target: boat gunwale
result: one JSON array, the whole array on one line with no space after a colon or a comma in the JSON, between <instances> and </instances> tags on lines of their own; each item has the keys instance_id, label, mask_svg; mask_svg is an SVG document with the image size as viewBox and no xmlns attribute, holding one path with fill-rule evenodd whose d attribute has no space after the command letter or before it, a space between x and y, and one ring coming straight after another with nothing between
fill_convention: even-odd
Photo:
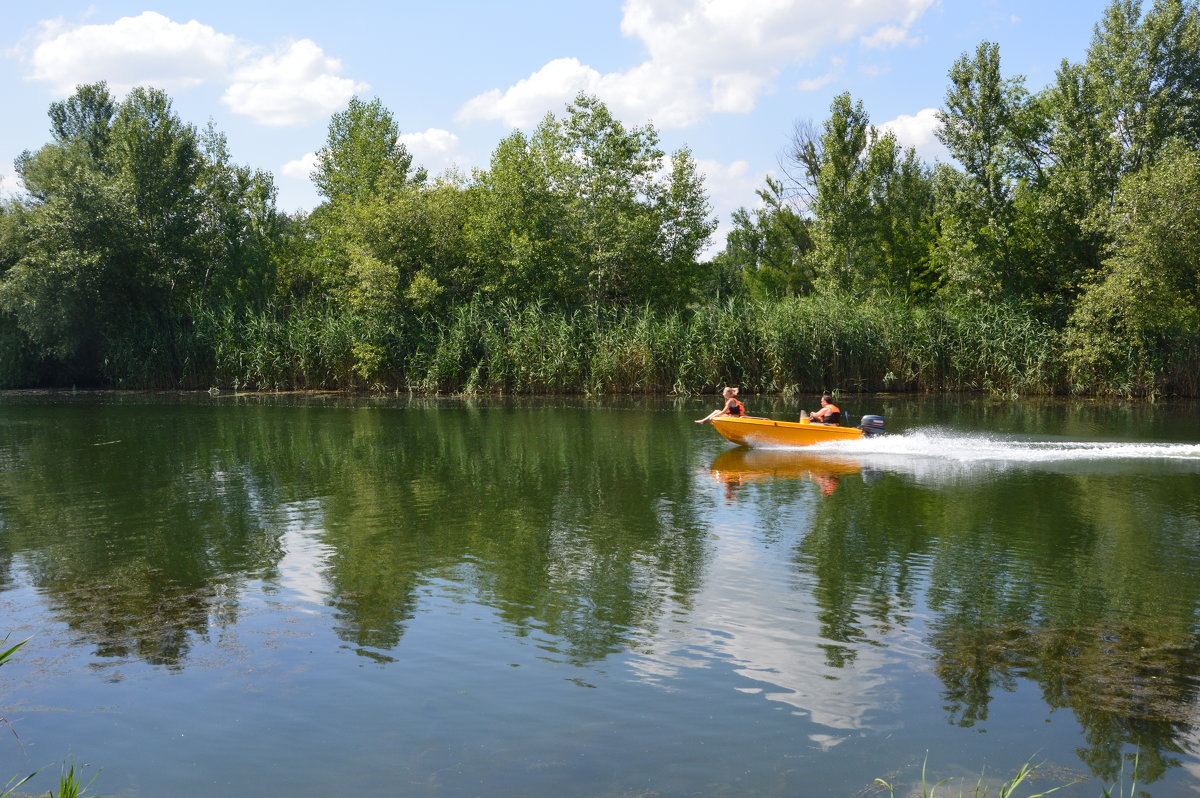
<instances>
[{"instance_id":1,"label":"boat gunwale","mask_svg":"<svg viewBox=\"0 0 1200 798\"><path fill-rule=\"evenodd\" d=\"M860 428L828 424L782 421L763 417L741 416L719 416L711 420L714 427L724 438L740 446L783 446L787 447L806 446L814 444L852 440L857 440L863 437L864 432ZM811 436L811 440L776 440L772 441L756 440L747 441L744 436L735 431L739 425L749 434L753 429L768 430L777 429L781 431L780 437L794 438L797 434L807 437Z\"/></svg>"}]
</instances>

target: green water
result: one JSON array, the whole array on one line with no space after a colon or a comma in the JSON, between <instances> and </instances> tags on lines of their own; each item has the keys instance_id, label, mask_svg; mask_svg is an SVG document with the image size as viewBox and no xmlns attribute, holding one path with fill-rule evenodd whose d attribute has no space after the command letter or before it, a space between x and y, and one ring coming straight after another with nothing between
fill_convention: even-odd
<instances>
[{"instance_id":1,"label":"green water","mask_svg":"<svg viewBox=\"0 0 1200 798\"><path fill-rule=\"evenodd\" d=\"M929 777L998 783L1030 759L1045 763L1035 789L1078 780L1058 795L1094 796L1138 761L1139 785L1157 797L1200 790L1200 415L1196 404L1001 403L983 399L852 398L843 408L887 415L890 435L872 442L800 452L739 450L692 421L718 401L436 400L277 397L0 395L0 634L33 638L0 673L0 712L17 734L0 733L0 780L51 764L28 788L46 791L66 755L100 773L95 792L127 796L401 795L424 796L844 796L867 793L876 777L911 786L928 754ZM799 404L749 398L750 410L790 418Z\"/></svg>"}]
</instances>

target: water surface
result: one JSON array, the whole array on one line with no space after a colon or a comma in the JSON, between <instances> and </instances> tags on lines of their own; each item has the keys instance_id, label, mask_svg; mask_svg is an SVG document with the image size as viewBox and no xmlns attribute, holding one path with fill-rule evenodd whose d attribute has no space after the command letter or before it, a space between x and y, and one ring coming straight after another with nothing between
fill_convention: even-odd
<instances>
[{"instance_id":1,"label":"water surface","mask_svg":"<svg viewBox=\"0 0 1200 798\"><path fill-rule=\"evenodd\" d=\"M0 673L0 711L19 736L0 740L0 780L72 756L102 772L93 789L106 795L767 796L870 794L875 777L911 786L928 754L930 778L1004 779L1029 759L1045 763L1037 788L1077 781L1059 794L1094 796L1137 763L1140 783L1154 796L1191 794L1200 787L1200 411L1196 406L853 397L853 412L884 412L891 434L881 439L798 450L740 450L693 423L716 400L550 400L6 394L0 404L0 632L33 639ZM796 402L757 400L750 410L788 419L800 410Z\"/></svg>"}]
</instances>

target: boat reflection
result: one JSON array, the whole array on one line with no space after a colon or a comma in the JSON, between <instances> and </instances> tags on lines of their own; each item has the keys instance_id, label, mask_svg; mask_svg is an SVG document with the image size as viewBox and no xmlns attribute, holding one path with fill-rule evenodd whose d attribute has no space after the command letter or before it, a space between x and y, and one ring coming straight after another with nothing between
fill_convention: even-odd
<instances>
[{"instance_id":1,"label":"boat reflection","mask_svg":"<svg viewBox=\"0 0 1200 798\"><path fill-rule=\"evenodd\" d=\"M739 489L750 482L778 479L807 479L816 483L824 495L829 496L836 490L844 476L861 473L863 468L858 461L846 457L792 450L751 449L739 447L724 451L714 459L710 467L712 475L725 486L725 496L727 500L734 500Z\"/></svg>"}]
</instances>

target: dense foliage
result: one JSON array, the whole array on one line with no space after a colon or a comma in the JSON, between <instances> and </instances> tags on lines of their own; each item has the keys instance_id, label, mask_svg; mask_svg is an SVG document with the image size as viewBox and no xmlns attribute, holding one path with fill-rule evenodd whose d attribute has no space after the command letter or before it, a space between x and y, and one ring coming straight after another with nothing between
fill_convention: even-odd
<instances>
[{"instance_id":1,"label":"dense foliage","mask_svg":"<svg viewBox=\"0 0 1200 798\"><path fill-rule=\"evenodd\" d=\"M723 249L710 262L700 259L715 227L695 161L686 149L667 156L652 126L626 127L596 98L580 94L563 113L501 140L487 168L432 177L404 150L393 115L377 101L354 100L332 120L312 178L325 201L310 214L279 214L271 175L232 164L223 135L182 122L162 91L138 88L118 102L100 82L50 107L51 142L16 162L27 193L0 208L0 386L94 384L119 386L378 387L421 390L694 391L733 381L753 390L806 390L827 387L1197 394L1200 353L1200 15L1195 0L1113 1L1098 24L1084 61L1062 63L1053 82L1035 94L1021 77L1004 77L998 45L984 42L951 65L939 136L956 163L931 166L872 124L862 102L840 94L822 126L797 125L783 176L767 180L756 208L738 210Z\"/></svg>"}]
</instances>

